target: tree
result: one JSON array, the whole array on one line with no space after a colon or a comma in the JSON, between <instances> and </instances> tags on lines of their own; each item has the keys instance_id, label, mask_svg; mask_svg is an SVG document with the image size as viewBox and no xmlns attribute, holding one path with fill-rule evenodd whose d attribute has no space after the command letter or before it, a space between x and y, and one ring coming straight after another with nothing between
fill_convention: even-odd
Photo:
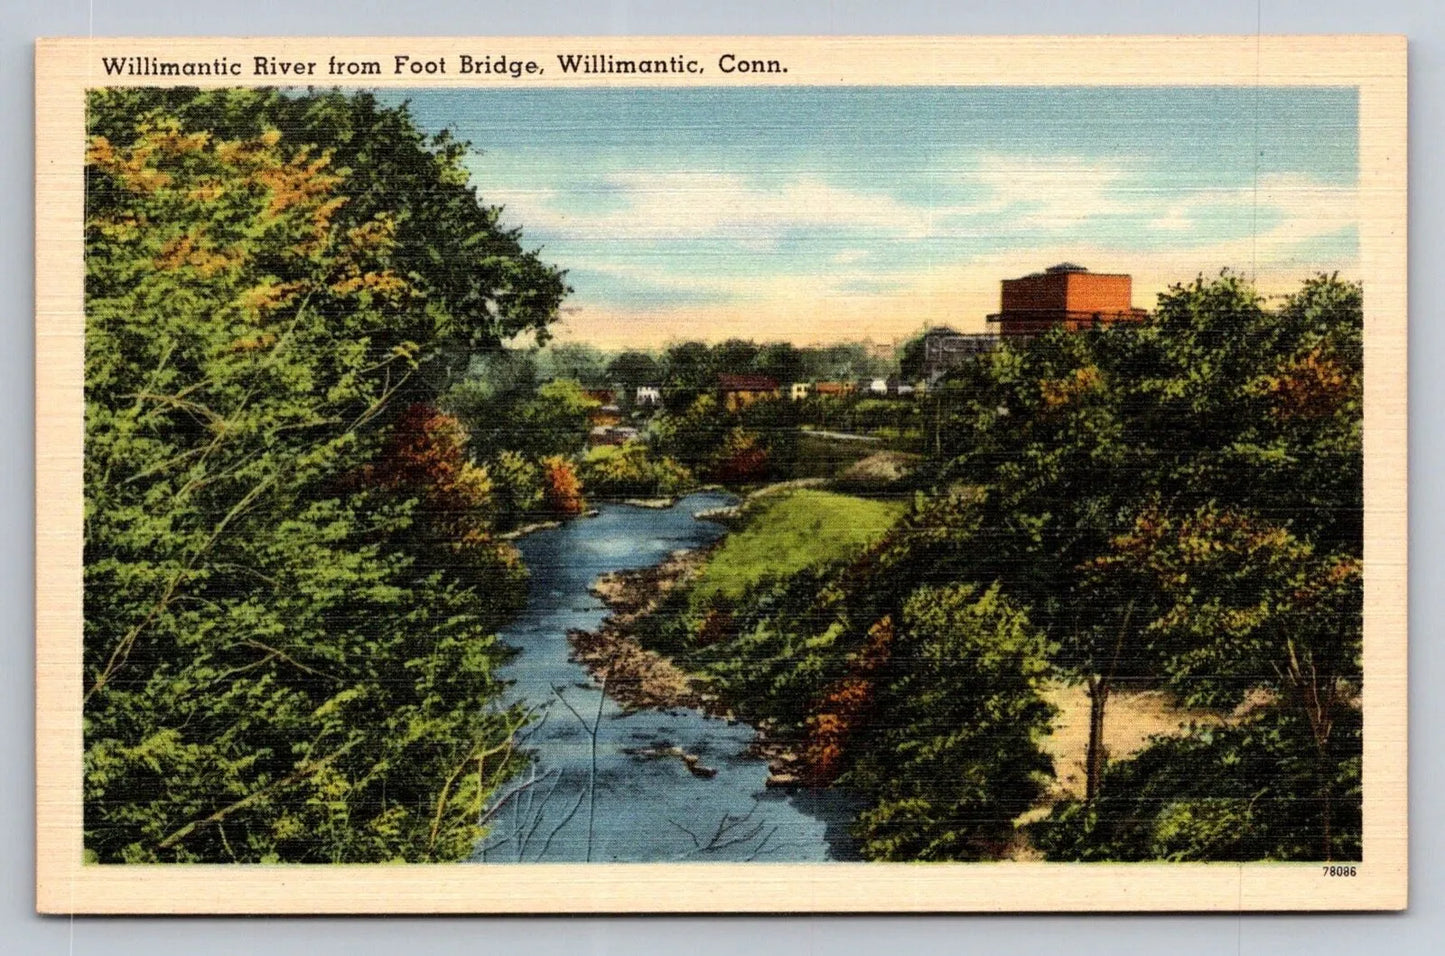
<instances>
[{"instance_id":1,"label":"tree","mask_svg":"<svg viewBox=\"0 0 1445 956\"><path fill-rule=\"evenodd\" d=\"M1241 511L1208 505L1179 518L1150 508L1140 515L1132 532L1115 540L1115 553L1096 562L1102 566L1126 565L1163 598L1159 614L1147 625L1166 680L1188 701L1237 707L1251 691L1267 690L1307 729L1314 757L1320 812L1321 859L1334 858L1333 800L1336 754L1331 736L1357 706L1362 682L1362 561L1350 554L1317 555L1313 546L1278 526Z\"/></svg>"},{"instance_id":2,"label":"tree","mask_svg":"<svg viewBox=\"0 0 1445 956\"><path fill-rule=\"evenodd\" d=\"M537 368L531 355L515 350L494 350L476 357L466 378L456 383L442 396L441 403L463 422L471 436L470 447L475 458L494 456L504 450L516 451L533 460L550 455L575 455L582 451L589 429L589 415L600 403L586 395L577 382L559 379L537 384Z\"/></svg>"},{"instance_id":3,"label":"tree","mask_svg":"<svg viewBox=\"0 0 1445 956\"><path fill-rule=\"evenodd\" d=\"M1057 644L1056 670L1087 685L1092 700L1087 793L1095 798L1104 775L1103 731L1109 691L1119 677L1160 678L1168 664L1153 644L1151 626L1174 600L1135 566L1105 558L1141 519L1180 521L1202 507L1239 509L1272 523L1314 549L1358 558L1362 504L1358 337L1361 324L1359 287L1327 276L1313 280L1272 311L1246 282L1228 274L1171 288L1151 322L1084 334L1055 331L1025 343L1006 344L987 358L960 369L939 413L940 479L984 488L982 528L990 550L970 571L979 580L998 580Z\"/></svg>"},{"instance_id":4,"label":"tree","mask_svg":"<svg viewBox=\"0 0 1445 956\"><path fill-rule=\"evenodd\" d=\"M898 349L898 361L900 374L906 381L916 381L924 377L924 365L926 346L926 333L921 333L906 340Z\"/></svg>"},{"instance_id":5,"label":"tree","mask_svg":"<svg viewBox=\"0 0 1445 956\"><path fill-rule=\"evenodd\" d=\"M718 373L729 374L746 374L756 371L756 363L762 350L754 341L732 338L712 347L712 366Z\"/></svg>"},{"instance_id":6,"label":"tree","mask_svg":"<svg viewBox=\"0 0 1445 956\"><path fill-rule=\"evenodd\" d=\"M669 346L662 357L661 364L664 385L663 398L668 410L672 412L684 411L716 385L717 375L712 351L702 342L685 342Z\"/></svg>"},{"instance_id":7,"label":"tree","mask_svg":"<svg viewBox=\"0 0 1445 956\"><path fill-rule=\"evenodd\" d=\"M178 87L166 89L110 89L97 94L88 122L91 134L113 143L153 121L172 122L222 140L249 141L279 131L347 175L346 197L330 213L337 228L390 228L389 253L395 275L407 278L413 319L429 318L428 349L419 368L434 390L464 372L471 355L525 334L545 341L567 289L564 274L521 246L521 229L500 226L501 210L479 197L464 163L469 145L443 132L429 139L415 127L405 107L384 107L371 94L315 93L299 96L268 88L200 90Z\"/></svg>"},{"instance_id":8,"label":"tree","mask_svg":"<svg viewBox=\"0 0 1445 956\"><path fill-rule=\"evenodd\" d=\"M645 352L635 351L624 351L611 360L606 366L606 377L609 384L619 384L631 394L640 386L648 385L655 386L660 385L660 368L655 358Z\"/></svg>"},{"instance_id":9,"label":"tree","mask_svg":"<svg viewBox=\"0 0 1445 956\"><path fill-rule=\"evenodd\" d=\"M781 384L806 380L803 355L799 349L789 343L772 343L762 346L753 363L757 372Z\"/></svg>"},{"instance_id":10,"label":"tree","mask_svg":"<svg viewBox=\"0 0 1445 956\"><path fill-rule=\"evenodd\" d=\"M544 505L548 513L555 517L574 517L581 514L586 508L581 485L572 462L559 456L546 456L541 461L543 475Z\"/></svg>"},{"instance_id":11,"label":"tree","mask_svg":"<svg viewBox=\"0 0 1445 956\"><path fill-rule=\"evenodd\" d=\"M98 861L342 861L458 859L481 834L478 809L521 764L512 737L524 715L498 705L497 665L507 656L493 632L515 606L524 573L515 551L492 537L489 475L466 458L462 427L430 406L460 355L524 329L545 330L563 290L560 274L524 251L470 190L454 143L428 147L401 110L381 109L369 96L283 95L273 91L101 90L89 94L86 182L85 848Z\"/></svg>"},{"instance_id":12,"label":"tree","mask_svg":"<svg viewBox=\"0 0 1445 956\"><path fill-rule=\"evenodd\" d=\"M994 587L984 592L967 585L917 588L904 605L903 622L887 659L877 665L874 680L879 686L876 713L856 765L844 779L878 801L858 818L864 853L871 858L890 860L952 860L997 857L1013 837L1013 820L1033 803L1052 771L1037 742L1053 713L1036 689L1048 672L1043 637Z\"/></svg>"},{"instance_id":13,"label":"tree","mask_svg":"<svg viewBox=\"0 0 1445 956\"><path fill-rule=\"evenodd\" d=\"M516 419L514 437L507 445L539 458L550 456L575 456L582 452L589 431L589 414L601 404L586 395L575 381L559 380L544 384L537 391L536 396L521 406Z\"/></svg>"},{"instance_id":14,"label":"tree","mask_svg":"<svg viewBox=\"0 0 1445 956\"><path fill-rule=\"evenodd\" d=\"M537 359L539 374L544 380L570 380L578 383L585 388L600 388L610 384L604 353L595 347L582 343L553 343L538 352Z\"/></svg>"}]
</instances>

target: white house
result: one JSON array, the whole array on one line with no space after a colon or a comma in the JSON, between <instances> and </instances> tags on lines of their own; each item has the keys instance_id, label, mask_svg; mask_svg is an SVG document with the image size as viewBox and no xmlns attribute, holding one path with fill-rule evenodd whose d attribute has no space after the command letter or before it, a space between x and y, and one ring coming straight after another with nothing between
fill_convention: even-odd
<instances>
[{"instance_id":1,"label":"white house","mask_svg":"<svg viewBox=\"0 0 1445 956\"><path fill-rule=\"evenodd\" d=\"M635 400L635 404L639 406L656 406L661 404L661 399L660 388L656 386L640 386L636 389Z\"/></svg>"},{"instance_id":2,"label":"white house","mask_svg":"<svg viewBox=\"0 0 1445 956\"><path fill-rule=\"evenodd\" d=\"M789 385L789 398L793 401L800 401L808 397L811 392L812 388L811 384L806 382L794 382Z\"/></svg>"}]
</instances>

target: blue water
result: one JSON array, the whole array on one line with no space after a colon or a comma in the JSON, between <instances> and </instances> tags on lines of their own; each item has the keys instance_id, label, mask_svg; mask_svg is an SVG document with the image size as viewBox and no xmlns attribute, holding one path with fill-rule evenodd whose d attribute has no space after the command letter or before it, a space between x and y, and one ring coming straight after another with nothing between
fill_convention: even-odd
<instances>
[{"instance_id":1,"label":"blue water","mask_svg":"<svg viewBox=\"0 0 1445 956\"><path fill-rule=\"evenodd\" d=\"M536 712L523 744L534 756L532 768L502 790L519 789L500 802L473 860L483 862L817 861L852 858L846 828L851 815L846 796L828 791L766 789L767 763L746 753L757 732L747 724L710 717L690 709L625 713L569 655L568 630L595 630L608 611L588 590L602 573L657 564L675 550L706 546L726 533L720 525L694 519L695 512L735 503L728 495L700 492L665 510L605 504L598 516L526 536L517 543L532 574L527 608L502 635L519 652L503 671L515 700ZM628 749L662 751L674 747L698 756L700 764L717 770L712 778L696 777L678 757L627 753Z\"/></svg>"}]
</instances>

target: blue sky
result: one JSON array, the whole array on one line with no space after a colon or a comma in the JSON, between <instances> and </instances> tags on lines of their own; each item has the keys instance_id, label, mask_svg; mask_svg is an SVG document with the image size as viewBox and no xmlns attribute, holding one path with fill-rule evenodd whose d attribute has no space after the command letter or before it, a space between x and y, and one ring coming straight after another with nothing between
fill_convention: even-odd
<instances>
[{"instance_id":1,"label":"blue sky","mask_svg":"<svg viewBox=\"0 0 1445 956\"><path fill-rule=\"evenodd\" d=\"M1147 307L1167 284L1228 267L1252 275L1266 292L1286 290L1312 271L1356 270L1357 96L1352 88L958 88L686 87L389 91L385 100L406 100L423 129L449 128L475 147L467 162L484 201L505 205L504 222L523 227L525 242L568 271L574 290L561 336L609 345L650 345L688 336L719 339L734 335L811 342L853 338L891 340L938 322L975 329L998 304L998 281L1064 260L1135 276L1135 304Z\"/></svg>"}]
</instances>

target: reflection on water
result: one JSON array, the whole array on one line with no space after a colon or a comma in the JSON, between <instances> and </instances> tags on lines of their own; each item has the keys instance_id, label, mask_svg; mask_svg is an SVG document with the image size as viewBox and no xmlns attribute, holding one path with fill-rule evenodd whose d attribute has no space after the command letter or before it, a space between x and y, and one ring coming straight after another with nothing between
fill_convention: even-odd
<instances>
[{"instance_id":1,"label":"reflection on water","mask_svg":"<svg viewBox=\"0 0 1445 956\"><path fill-rule=\"evenodd\" d=\"M602 573L657 564L673 551L709 545L725 532L720 526L691 517L698 511L731 504L727 495L704 493L687 497L668 510L605 504L599 516L530 535L517 542L532 573L527 609L502 635L519 653L502 672L513 683L512 698L535 711L535 723L524 732L525 746L535 754L533 769L507 786L489 811L491 831L473 858L484 862L659 861L725 860L815 861L852 858L846 827L852 811L845 796L833 791L782 791L765 789L766 762L746 754L756 732L746 724L709 717L692 710L622 712L579 665L569 660L568 629L596 629L607 610L588 590Z\"/></svg>"}]
</instances>

